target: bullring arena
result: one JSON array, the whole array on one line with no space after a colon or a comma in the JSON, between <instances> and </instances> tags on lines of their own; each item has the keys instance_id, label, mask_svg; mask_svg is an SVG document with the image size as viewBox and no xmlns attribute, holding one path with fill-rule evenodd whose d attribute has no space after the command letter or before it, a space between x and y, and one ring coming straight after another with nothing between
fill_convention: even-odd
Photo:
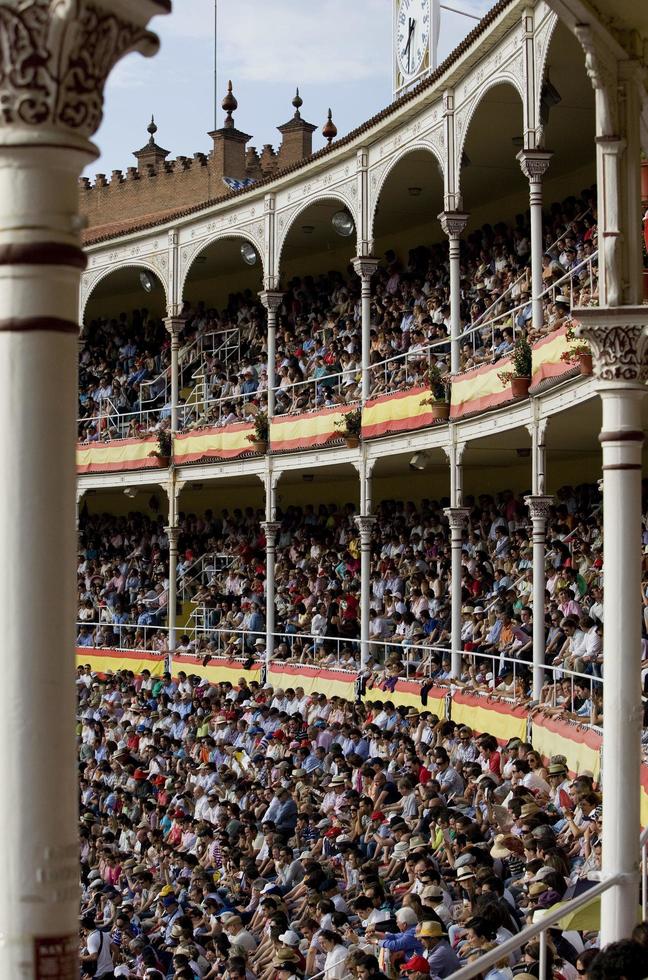
<instances>
[{"instance_id":1,"label":"bullring arena","mask_svg":"<svg viewBox=\"0 0 648 980\"><path fill-rule=\"evenodd\" d=\"M3 0L0 23L12 68L2 79L1 407L3 585L7 614L2 702L5 894L0 894L0 976L78 978L83 977L373 980L432 977L644 978L648 976L648 711L648 504L643 483L648 275L643 219L648 201L648 7L628 0L499 0L438 67L432 42L437 5L423 0L384 3L394 22L394 100L352 132L338 135L333 111L319 127L309 121L306 92L277 110L280 145L254 149L232 79L207 150L171 160L155 123L134 137L136 166L84 178L109 69L130 49L155 54L149 19L171 7L167 0L85 0L67 5ZM318 128L327 142L313 153Z\"/></svg>"}]
</instances>

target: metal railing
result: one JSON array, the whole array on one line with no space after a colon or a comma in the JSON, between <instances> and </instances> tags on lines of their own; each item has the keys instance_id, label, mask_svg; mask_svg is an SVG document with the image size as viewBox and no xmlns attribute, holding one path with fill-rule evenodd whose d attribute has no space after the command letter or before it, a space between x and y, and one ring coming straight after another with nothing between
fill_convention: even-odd
<instances>
[{"instance_id":1,"label":"metal railing","mask_svg":"<svg viewBox=\"0 0 648 980\"><path fill-rule=\"evenodd\" d=\"M426 372L431 368L431 360L430 355L436 350L450 351L450 336L424 345L415 350L411 348L406 351L371 365L370 370L370 388L373 393L381 384L389 391L398 390L398 386L405 387L413 387L417 382L424 383ZM401 379L394 389L394 375L404 368L405 377Z\"/></svg>"},{"instance_id":2,"label":"metal railing","mask_svg":"<svg viewBox=\"0 0 648 980\"><path fill-rule=\"evenodd\" d=\"M311 377L301 381L288 384L275 386L275 415L286 415L309 411L323 406L335 396L337 403L346 405L344 369L316 378ZM350 401L356 401L358 397L357 390L361 380L357 380L348 388L356 389ZM359 368L357 372L350 372L359 377L361 373Z\"/></svg>"},{"instance_id":3,"label":"metal railing","mask_svg":"<svg viewBox=\"0 0 648 980\"><path fill-rule=\"evenodd\" d=\"M171 405L167 404L161 408L122 413L116 411L78 419L79 439L82 445L89 445L121 439L132 438L143 438L156 435L163 421L171 418Z\"/></svg>"}]
</instances>

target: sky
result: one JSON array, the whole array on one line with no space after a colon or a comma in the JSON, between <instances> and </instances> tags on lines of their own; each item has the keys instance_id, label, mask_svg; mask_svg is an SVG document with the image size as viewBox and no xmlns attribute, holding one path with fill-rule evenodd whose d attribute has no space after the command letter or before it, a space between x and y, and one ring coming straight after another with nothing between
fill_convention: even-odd
<instances>
[{"instance_id":1,"label":"sky","mask_svg":"<svg viewBox=\"0 0 648 980\"><path fill-rule=\"evenodd\" d=\"M289 121L294 111L291 102L297 85L304 101L302 117L319 127L314 136L314 150L325 144L320 132L330 106L341 137L392 101L392 21L394 0L218 0L218 79L219 101L217 125L222 126L225 114L219 106L231 78L239 107L235 115L235 127L253 136L248 145L260 149L268 142L277 147L281 138L275 127ZM84 172L89 176L135 165L132 153L148 142L147 126L153 113L158 129L155 141L170 152L170 159L212 149L208 134L214 127L214 0L174 0L172 15L154 18L150 27L161 37L161 51L151 60L133 52L116 66L107 84L104 121L95 138L102 156ZM476 21L442 9L438 60L442 60L474 26ZM493 5L494 0L450 0L448 5L481 16Z\"/></svg>"}]
</instances>

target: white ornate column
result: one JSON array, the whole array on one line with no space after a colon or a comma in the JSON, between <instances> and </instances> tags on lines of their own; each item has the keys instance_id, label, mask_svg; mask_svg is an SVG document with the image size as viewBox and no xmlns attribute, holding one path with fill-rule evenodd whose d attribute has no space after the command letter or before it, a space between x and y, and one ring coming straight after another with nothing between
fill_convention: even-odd
<instances>
[{"instance_id":1,"label":"white ornate column","mask_svg":"<svg viewBox=\"0 0 648 980\"><path fill-rule=\"evenodd\" d=\"M361 646L361 669L365 669L370 656L369 633L370 592L371 580L371 550L373 529L376 523L376 517L369 515L355 516L355 521L360 534L361 583L360 618Z\"/></svg>"},{"instance_id":2,"label":"white ornate column","mask_svg":"<svg viewBox=\"0 0 648 980\"><path fill-rule=\"evenodd\" d=\"M171 361L170 365L171 383L171 432L175 434L178 430L179 374L179 365L178 361L179 347L179 335L184 326L185 320L178 316L170 315L164 321L166 329L170 336L171 344Z\"/></svg>"},{"instance_id":3,"label":"white ornate column","mask_svg":"<svg viewBox=\"0 0 648 980\"><path fill-rule=\"evenodd\" d=\"M449 241L450 302L451 326L451 363L450 370L453 375L460 372L460 359L461 309L460 254L461 236L466 226L469 217L467 213L456 211L445 211L437 215L443 230Z\"/></svg>"},{"instance_id":4,"label":"white ornate column","mask_svg":"<svg viewBox=\"0 0 648 980\"><path fill-rule=\"evenodd\" d=\"M361 278L361 340L362 384L362 402L367 401L370 396L370 340L371 318L371 278L375 273L378 266L378 259L368 256L361 256L353 259L353 266L356 273Z\"/></svg>"},{"instance_id":5,"label":"white ornate column","mask_svg":"<svg viewBox=\"0 0 648 980\"><path fill-rule=\"evenodd\" d=\"M544 317L541 296L543 291L542 270L542 258L544 250L543 233L543 217L542 213L543 201L542 181L553 155L550 151L525 149L520 151L517 155L522 171L529 181L530 203L531 286L532 306L532 325L534 330L542 329Z\"/></svg>"},{"instance_id":6,"label":"white ornate column","mask_svg":"<svg viewBox=\"0 0 648 980\"><path fill-rule=\"evenodd\" d=\"M262 303L267 311L267 380L268 384L267 397L267 413L269 421L274 417L276 376L276 333L277 313L283 299L283 293L278 291L266 290L259 294Z\"/></svg>"},{"instance_id":7,"label":"white ornate column","mask_svg":"<svg viewBox=\"0 0 648 980\"><path fill-rule=\"evenodd\" d=\"M590 343L602 402L602 430L600 434L603 462L604 560L604 688L605 706L603 750L603 877L622 874L622 882L604 893L601 900L601 945L628 937L637 920L639 890L640 779L642 706L641 691L641 575L642 509L641 505L642 449L644 438L642 406L646 394L648 307L589 308L575 310L579 334Z\"/></svg>"},{"instance_id":8,"label":"white ornate column","mask_svg":"<svg viewBox=\"0 0 648 980\"><path fill-rule=\"evenodd\" d=\"M468 508L454 506L443 510L449 524L451 548L451 673L453 678L461 677L462 653L461 635L462 627L462 587L461 583L462 573L462 556L463 534L470 512Z\"/></svg>"},{"instance_id":9,"label":"white ornate column","mask_svg":"<svg viewBox=\"0 0 648 980\"><path fill-rule=\"evenodd\" d=\"M170 7L150 0L136 4L106 0L53 3L48 0L3 0L0 9L0 41L3 53L0 80L0 457L1 461L0 524L3 558L0 568L0 590L10 615L3 633L0 696L0 780L3 821L0 855L3 887L0 896L0 977L28 980L78 976L78 796L75 721L75 468L79 281L86 260L80 246L78 177L98 153L90 139L102 120L103 86L114 64L131 49L153 54L158 40L144 29L151 16Z\"/></svg>"},{"instance_id":10,"label":"white ornate column","mask_svg":"<svg viewBox=\"0 0 648 980\"><path fill-rule=\"evenodd\" d=\"M546 530L547 520L554 497L534 494L525 497L525 503L528 508L532 524L533 587L533 679L532 696L534 700L540 700L544 679L546 630L545 625L545 594L546 586L545 563Z\"/></svg>"},{"instance_id":11,"label":"white ornate column","mask_svg":"<svg viewBox=\"0 0 648 980\"><path fill-rule=\"evenodd\" d=\"M276 540L281 528L281 523L276 521L266 521L261 524L266 540L266 651L265 656L266 680L269 684L269 673L275 645L275 613L276 609L275 580Z\"/></svg>"}]
</instances>

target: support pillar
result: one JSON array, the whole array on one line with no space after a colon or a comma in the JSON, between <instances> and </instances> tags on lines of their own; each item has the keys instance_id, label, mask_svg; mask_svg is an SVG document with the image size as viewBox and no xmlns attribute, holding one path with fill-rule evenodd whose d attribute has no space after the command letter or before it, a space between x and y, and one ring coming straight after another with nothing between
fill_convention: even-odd
<instances>
[{"instance_id":1,"label":"support pillar","mask_svg":"<svg viewBox=\"0 0 648 980\"><path fill-rule=\"evenodd\" d=\"M168 589L167 604L168 646L168 653L166 669L172 673L173 657L176 647L177 588L177 562L179 529L177 525L165 527L169 543Z\"/></svg>"},{"instance_id":2,"label":"support pillar","mask_svg":"<svg viewBox=\"0 0 648 980\"><path fill-rule=\"evenodd\" d=\"M269 421L274 417L275 405L276 370L276 333L277 313L283 299L283 293L276 291L265 290L259 294L262 303L267 311L267 381L268 385L267 396L267 414Z\"/></svg>"},{"instance_id":3,"label":"support pillar","mask_svg":"<svg viewBox=\"0 0 648 980\"><path fill-rule=\"evenodd\" d=\"M543 291L542 270L542 258L544 250L542 209L543 205L542 180L553 155L550 151L525 149L520 151L517 155L522 171L529 181L530 199L530 223L532 326L535 331L543 329L544 316L541 295Z\"/></svg>"},{"instance_id":4,"label":"support pillar","mask_svg":"<svg viewBox=\"0 0 648 980\"><path fill-rule=\"evenodd\" d=\"M13 610L3 633L3 680L0 690L0 781L4 818L0 850L4 886L0 895L0 977L40 980L52 975L78 977L78 910L79 894L75 666L76 467L75 463L79 285L86 258L80 247L78 176L98 155L90 139L101 123L104 83L114 64L128 51L156 52L158 40L144 29L151 16L165 11L152 1L129 5L113 0L57 4L3 0L0 33L4 68L0 85L3 109L0 131L0 297L0 538L3 550L0 585L6 608ZM90 59L92 70L82 68Z\"/></svg>"},{"instance_id":5,"label":"support pillar","mask_svg":"<svg viewBox=\"0 0 648 980\"><path fill-rule=\"evenodd\" d=\"M461 674L462 654L461 634L462 626L462 613L461 561L462 555L463 533L470 512L468 508L460 507L451 507L444 510L450 529L451 551L451 673L453 678L459 678Z\"/></svg>"},{"instance_id":6,"label":"support pillar","mask_svg":"<svg viewBox=\"0 0 648 980\"><path fill-rule=\"evenodd\" d=\"M648 307L591 308L575 310L578 332L592 347L595 376L602 402L602 431L604 530L604 623L605 736L603 742L603 878L621 874L622 881L605 892L601 899L601 946L628 937L637 921L639 894L640 781L642 704L641 695L641 558L642 522L641 493L643 430L642 404L646 395Z\"/></svg>"},{"instance_id":7,"label":"support pillar","mask_svg":"<svg viewBox=\"0 0 648 980\"><path fill-rule=\"evenodd\" d=\"M266 649L265 658L266 682L269 682L269 672L274 650L275 616L276 607L275 598L275 574L276 540L281 528L281 523L274 521L266 521L261 523L266 539Z\"/></svg>"},{"instance_id":8,"label":"support pillar","mask_svg":"<svg viewBox=\"0 0 648 980\"><path fill-rule=\"evenodd\" d=\"M366 669L370 655L369 632L370 593L371 579L371 552L373 527L376 523L376 517L369 515L355 517L355 521L360 534L361 581L360 621L361 643L361 670Z\"/></svg>"},{"instance_id":9,"label":"support pillar","mask_svg":"<svg viewBox=\"0 0 648 980\"><path fill-rule=\"evenodd\" d=\"M534 494L525 497L525 503L528 508L532 523L533 579L533 679L532 696L534 700L540 700L544 679L546 630L545 625L545 595L546 585L545 562L547 520L554 497Z\"/></svg>"},{"instance_id":10,"label":"support pillar","mask_svg":"<svg viewBox=\"0 0 648 980\"><path fill-rule=\"evenodd\" d=\"M450 369L452 376L460 372L460 337L462 328L461 313L460 251L461 236L466 226L469 215L463 212L455 211L443 211L438 217L444 232L448 237L449 241L450 302L451 326L451 362Z\"/></svg>"},{"instance_id":11,"label":"support pillar","mask_svg":"<svg viewBox=\"0 0 648 980\"><path fill-rule=\"evenodd\" d=\"M184 326L184 319L176 316L170 316L165 319L165 326L170 336L171 342L171 363L170 367L171 377L171 432L175 434L178 430L179 374L179 365L178 361L179 347L179 335Z\"/></svg>"},{"instance_id":12,"label":"support pillar","mask_svg":"<svg viewBox=\"0 0 648 980\"><path fill-rule=\"evenodd\" d=\"M370 396L370 341L371 319L371 279L378 267L378 259L368 256L361 256L353 259L353 266L356 273L361 278L361 342L362 384L362 403L366 402Z\"/></svg>"}]
</instances>

